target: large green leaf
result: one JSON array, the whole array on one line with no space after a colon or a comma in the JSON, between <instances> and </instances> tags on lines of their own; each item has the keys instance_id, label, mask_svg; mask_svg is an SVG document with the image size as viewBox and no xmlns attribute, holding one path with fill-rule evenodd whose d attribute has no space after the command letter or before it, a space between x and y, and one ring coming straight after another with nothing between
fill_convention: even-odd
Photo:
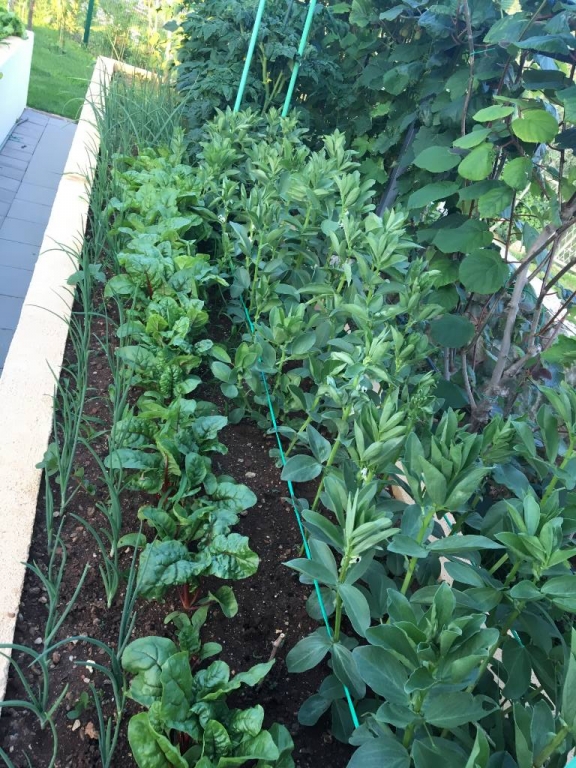
<instances>
[{"instance_id":1,"label":"large green leaf","mask_svg":"<svg viewBox=\"0 0 576 768\"><path fill-rule=\"evenodd\" d=\"M443 200L454 194L458 191L459 187L455 182L443 181L426 185L411 194L408 200L408 208L420 208L439 200Z\"/></svg>"},{"instance_id":2,"label":"large green leaf","mask_svg":"<svg viewBox=\"0 0 576 768\"><path fill-rule=\"evenodd\" d=\"M304 672L316 666L322 661L328 652L331 646L331 642L325 630L321 629L302 639L291 649L286 658L286 664L289 672L295 673Z\"/></svg>"},{"instance_id":3,"label":"large green leaf","mask_svg":"<svg viewBox=\"0 0 576 768\"><path fill-rule=\"evenodd\" d=\"M357 749L348 764L347 768L409 768L410 764L410 755L398 739L391 735L387 735L368 741Z\"/></svg>"},{"instance_id":4,"label":"large green leaf","mask_svg":"<svg viewBox=\"0 0 576 768\"><path fill-rule=\"evenodd\" d=\"M504 643L502 650L502 659L503 667L506 671L507 678L503 693L505 697L511 700L517 700L524 696L530 687L531 675L531 661L529 651L514 639L510 639Z\"/></svg>"},{"instance_id":5,"label":"large green leaf","mask_svg":"<svg viewBox=\"0 0 576 768\"><path fill-rule=\"evenodd\" d=\"M322 465L312 456L301 454L288 458L282 472L281 479L285 481L298 482L306 482L315 478L322 472Z\"/></svg>"},{"instance_id":6,"label":"large green leaf","mask_svg":"<svg viewBox=\"0 0 576 768\"><path fill-rule=\"evenodd\" d=\"M169 739L155 731L150 723L148 713L141 713L131 718L128 727L128 739L133 756L139 768L188 768L188 763L181 755L179 749L171 744Z\"/></svg>"},{"instance_id":7,"label":"large green leaf","mask_svg":"<svg viewBox=\"0 0 576 768\"><path fill-rule=\"evenodd\" d=\"M504 184L501 184L496 187L488 191L479 197L478 204L478 213L483 218L489 218L500 217L505 210L511 205L513 197L513 190Z\"/></svg>"},{"instance_id":8,"label":"large green leaf","mask_svg":"<svg viewBox=\"0 0 576 768\"><path fill-rule=\"evenodd\" d=\"M502 180L513 189L518 190L523 190L527 185L531 176L533 165L531 158L527 157L518 157L508 161L505 165L501 175Z\"/></svg>"},{"instance_id":9,"label":"large green leaf","mask_svg":"<svg viewBox=\"0 0 576 768\"><path fill-rule=\"evenodd\" d=\"M514 107L499 105L495 105L481 109L473 115L473 119L478 122L490 122L507 117L514 113Z\"/></svg>"},{"instance_id":10,"label":"large green leaf","mask_svg":"<svg viewBox=\"0 0 576 768\"><path fill-rule=\"evenodd\" d=\"M311 425L309 425L306 430L306 435L312 452L316 460L321 463L326 462L330 455L331 449L331 443L324 437Z\"/></svg>"},{"instance_id":11,"label":"large green leaf","mask_svg":"<svg viewBox=\"0 0 576 768\"><path fill-rule=\"evenodd\" d=\"M509 275L508 267L499 254L492 250L481 249L468 254L460 265L459 273L460 281L470 293L491 294L500 289L505 283Z\"/></svg>"},{"instance_id":12,"label":"large green leaf","mask_svg":"<svg viewBox=\"0 0 576 768\"><path fill-rule=\"evenodd\" d=\"M222 757L217 764L217 768L231 768L244 765L249 761L256 760L261 761L258 765L267 765L275 762L280 757L280 752L271 735L268 731L264 730L254 736L246 736L234 750L234 757Z\"/></svg>"},{"instance_id":13,"label":"large green leaf","mask_svg":"<svg viewBox=\"0 0 576 768\"><path fill-rule=\"evenodd\" d=\"M334 673L340 682L349 688L352 695L357 698L364 698L366 691L365 684L358 670L355 659L350 650L340 642L332 644L332 664Z\"/></svg>"},{"instance_id":14,"label":"large green leaf","mask_svg":"<svg viewBox=\"0 0 576 768\"><path fill-rule=\"evenodd\" d=\"M547 143L552 141L558 133L559 128L558 123L554 116L545 110L541 109L529 110L522 113L522 117L512 121L511 127L514 134L523 141L531 143Z\"/></svg>"},{"instance_id":15,"label":"large green leaf","mask_svg":"<svg viewBox=\"0 0 576 768\"><path fill-rule=\"evenodd\" d=\"M439 728L453 729L471 722L477 722L498 709L498 704L485 696L474 696L470 693L464 692L452 692L430 695L424 700L423 713L425 721Z\"/></svg>"},{"instance_id":16,"label":"large green leaf","mask_svg":"<svg viewBox=\"0 0 576 768\"><path fill-rule=\"evenodd\" d=\"M476 147L463 159L458 168L459 175L468 180L475 181L480 181L487 178L492 171L495 155L493 146L488 143L483 143Z\"/></svg>"},{"instance_id":17,"label":"large green leaf","mask_svg":"<svg viewBox=\"0 0 576 768\"><path fill-rule=\"evenodd\" d=\"M150 599L160 598L168 587L175 585L181 585L189 582L202 571L202 567L192 561L188 549L183 543L173 540L155 541L147 546L140 554L137 584L138 590L141 595Z\"/></svg>"},{"instance_id":18,"label":"large green leaf","mask_svg":"<svg viewBox=\"0 0 576 768\"><path fill-rule=\"evenodd\" d=\"M227 754L231 749L232 743L229 735L225 727L221 723L213 719L208 721L204 729L203 740L203 751L210 759L215 760Z\"/></svg>"},{"instance_id":19,"label":"large green leaf","mask_svg":"<svg viewBox=\"0 0 576 768\"><path fill-rule=\"evenodd\" d=\"M414 164L418 167L431 172L443 172L451 169L460 163L460 156L456 153L451 151L448 147L437 146L433 146L425 149L418 154L414 160Z\"/></svg>"},{"instance_id":20,"label":"large green leaf","mask_svg":"<svg viewBox=\"0 0 576 768\"><path fill-rule=\"evenodd\" d=\"M382 647L372 646L359 646L354 649L353 654L360 674L365 683L376 693L394 704L409 705L409 697L405 690L405 685L408 679L408 673L405 668L389 651Z\"/></svg>"},{"instance_id":21,"label":"large green leaf","mask_svg":"<svg viewBox=\"0 0 576 768\"><path fill-rule=\"evenodd\" d=\"M316 580L326 585L335 586L338 579L338 573L332 568L318 561L305 558L298 558L285 562L286 566L295 570L303 574L312 580Z\"/></svg>"},{"instance_id":22,"label":"large green leaf","mask_svg":"<svg viewBox=\"0 0 576 768\"><path fill-rule=\"evenodd\" d=\"M444 538L435 540L428 545L429 551L436 551L445 554L453 554L486 550L501 549L502 545L484 536L471 534L466 535L451 535ZM471 494L474 488L478 488L478 481L475 477L473 484L473 489L469 492Z\"/></svg>"},{"instance_id":23,"label":"large green leaf","mask_svg":"<svg viewBox=\"0 0 576 768\"><path fill-rule=\"evenodd\" d=\"M557 340L553 345L543 352L541 356L543 360L552 363L561 364L565 366L573 365L576 361L576 338L563 335L560 335Z\"/></svg>"},{"instance_id":24,"label":"large green leaf","mask_svg":"<svg viewBox=\"0 0 576 768\"><path fill-rule=\"evenodd\" d=\"M220 506L237 511L245 510L255 505L257 501L256 495L245 485L233 482L221 481L211 495L214 500L218 501Z\"/></svg>"},{"instance_id":25,"label":"large green leaf","mask_svg":"<svg viewBox=\"0 0 576 768\"><path fill-rule=\"evenodd\" d=\"M259 556L250 549L248 537L235 533L229 534L218 534L213 538L209 548L210 564L206 572L211 575L226 579L244 579L254 574L257 570L259 562Z\"/></svg>"},{"instance_id":26,"label":"large green leaf","mask_svg":"<svg viewBox=\"0 0 576 768\"><path fill-rule=\"evenodd\" d=\"M298 714L298 722L303 725L312 726L316 724L321 716L327 712L331 705L331 700L319 694L314 694L305 701L300 708Z\"/></svg>"},{"instance_id":27,"label":"large green leaf","mask_svg":"<svg viewBox=\"0 0 576 768\"><path fill-rule=\"evenodd\" d=\"M162 691L161 679L162 665L174 654L179 650L173 641L168 638L149 636L136 639L127 646L123 653L121 662L125 671L135 676L130 685L129 696L141 704L149 707L155 700L160 698Z\"/></svg>"},{"instance_id":28,"label":"large green leaf","mask_svg":"<svg viewBox=\"0 0 576 768\"><path fill-rule=\"evenodd\" d=\"M430 323L431 334L434 341L443 347L456 348L460 348L466 345L473 338L475 327L471 321L459 315L445 315Z\"/></svg>"},{"instance_id":29,"label":"large green leaf","mask_svg":"<svg viewBox=\"0 0 576 768\"><path fill-rule=\"evenodd\" d=\"M478 725L477 727L476 738L471 752L467 762L464 768L487 768L490 755L490 748L489 743L484 731Z\"/></svg>"},{"instance_id":30,"label":"large green leaf","mask_svg":"<svg viewBox=\"0 0 576 768\"><path fill-rule=\"evenodd\" d=\"M444 253L452 253L459 252L466 253L483 246L489 245L492 241L493 237L486 222L476 219L470 219L456 228L448 226L442 228L435 236L433 242L436 247Z\"/></svg>"},{"instance_id":31,"label":"large green leaf","mask_svg":"<svg viewBox=\"0 0 576 768\"><path fill-rule=\"evenodd\" d=\"M345 611L356 633L363 637L371 622L370 608L367 600L363 593L355 586L348 584L341 584L338 588L338 592L341 596Z\"/></svg>"},{"instance_id":32,"label":"large green leaf","mask_svg":"<svg viewBox=\"0 0 576 768\"><path fill-rule=\"evenodd\" d=\"M492 128L477 128L471 132L461 137L454 141L453 146L464 149L471 149L483 142L486 137L492 132Z\"/></svg>"},{"instance_id":33,"label":"large green leaf","mask_svg":"<svg viewBox=\"0 0 576 768\"><path fill-rule=\"evenodd\" d=\"M162 686L162 715L168 727L182 731L186 731L186 724L190 716L190 708L192 701L192 675L190 667L190 657L188 651L183 651L170 656L162 666L161 680Z\"/></svg>"}]
</instances>

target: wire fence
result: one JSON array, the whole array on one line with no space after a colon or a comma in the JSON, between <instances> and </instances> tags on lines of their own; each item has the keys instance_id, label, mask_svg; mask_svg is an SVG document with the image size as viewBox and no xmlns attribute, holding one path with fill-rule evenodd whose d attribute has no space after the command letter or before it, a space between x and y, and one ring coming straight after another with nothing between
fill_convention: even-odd
<instances>
[{"instance_id":1,"label":"wire fence","mask_svg":"<svg viewBox=\"0 0 576 768\"><path fill-rule=\"evenodd\" d=\"M75 0L11 0L10 7L31 29L40 25L58 31L58 46L64 51L68 42L83 43L95 56L103 55L138 66L156 69L162 64L167 34L163 28L165 23L171 18L171 6L175 4L164 0Z\"/></svg>"}]
</instances>

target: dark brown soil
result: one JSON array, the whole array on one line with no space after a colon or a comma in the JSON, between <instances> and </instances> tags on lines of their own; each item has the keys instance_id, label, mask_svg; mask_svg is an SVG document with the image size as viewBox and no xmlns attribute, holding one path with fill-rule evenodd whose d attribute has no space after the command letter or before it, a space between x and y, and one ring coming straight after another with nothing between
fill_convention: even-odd
<instances>
[{"instance_id":1,"label":"dark brown soil","mask_svg":"<svg viewBox=\"0 0 576 768\"><path fill-rule=\"evenodd\" d=\"M302 702L315 691L327 670L317 670L301 675L288 675L284 658L297 640L318 626L307 614L304 605L310 591L282 562L299 555L301 540L292 509L285 499L287 490L269 453L273 441L250 422L228 427L220 434L229 454L212 459L216 474L228 474L252 488L259 501L241 520L237 530L248 536L261 561L257 575L232 584L240 607L235 618L227 620L219 611L213 610L203 631L203 641L216 640L224 646L221 657L237 672L269 658L275 640L282 631L287 637L278 651L275 666L258 690L248 689L242 696L242 707L262 703L266 712L266 723L279 722L287 726L295 741L294 760L298 768L316 768L323 763L331 768L345 768L352 749L332 739L326 717L314 728L298 726L297 713ZM74 720L66 716L92 680L104 694L105 711L110 714L112 701L111 685L97 673L93 674L73 662L90 659L105 664L108 659L102 650L81 641L61 645L50 658L51 702L67 684L68 691L54 718L59 738L57 768L94 768L101 765L96 733L99 724L92 704ZM91 566L79 599L58 633L58 639L87 634L115 648L124 592L124 584L111 609L107 609L98 564L99 556L96 546L84 527L68 515L62 537L68 557L60 604L61 608L69 601L86 564ZM0 743L17 768L46 768L50 762L53 742L48 728L42 730L35 716L26 710L4 707L0 721ZM106 434L110 426L107 391L112 378L97 337L104 336L104 321L96 317L89 369L91 393L85 410L92 429L103 432L91 445L103 457L106 453ZM46 613L46 596L36 576L28 572L14 642L39 650ZM75 467L83 467L86 481L94 488L79 490L68 509L98 526L100 514L96 505L106 492L95 461L85 447L78 448ZM173 610L182 610L175 594L164 603L140 602L134 637L167 633L163 618ZM30 562L46 566L46 542L44 492L42 488L30 554ZM124 532L137 531L136 512L143 503L150 503L150 497L132 492L123 495ZM138 709L129 701L113 766L134 766L125 734L129 715ZM11 674L6 699L26 699L24 689L16 674ZM26 668L28 658L16 653L28 680L35 684L41 681L34 667ZM193 396L222 404L219 390L196 392ZM73 347L68 345L65 364L74 364ZM128 570L130 554L127 550L123 565Z\"/></svg>"}]
</instances>

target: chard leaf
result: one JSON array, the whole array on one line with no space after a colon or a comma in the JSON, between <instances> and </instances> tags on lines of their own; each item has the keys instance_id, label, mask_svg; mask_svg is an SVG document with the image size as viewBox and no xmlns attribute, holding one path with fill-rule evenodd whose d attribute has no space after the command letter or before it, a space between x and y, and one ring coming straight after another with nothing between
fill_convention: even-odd
<instances>
[{"instance_id":1,"label":"chard leaf","mask_svg":"<svg viewBox=\"0 0 576 768\"><path fill-rule=\"evenodd\" d=\"M148 713L141 713L131 718L128 727L128 740L135 760L140 768L188 768L188 763L182 756L178 748L172 745L168 738L156 731L150 723Z\"/></svg>"},{"instance_id":2,"label":"chard leaf","mask_svg":"<svg viewBox=\"0 0 576 768\"><path fill-rule=\"evenodd\" d=\"M224 481L218 483L216 490L211 494L213 499L219 502L219 505L238 512L242 511L254 506L257 501L256 495L245 485L238 483Z\"/></svg>"},{"instance_id":3,"label":"chard leaf","mask_svg":"<svg viewBox=\"0 0 576 768\"><path fill-rule=\"evenodd\" d=\"M205 573L225 579L244 579L254 574L258 567L260 557L248 547L248 537L235 533L230 534L219 534L215 536L206 551L210 559Z\"/></svg>"},{"instance_id":4,"label":"chard leaf","mask_svg":"<svg viewBox=\"0 0 576 768\"><path fill-rule=\"evenodd\" d=\"M157 541L147 545L140 555L137 582L138 591L141 595L150 599L160 599L167 588L174 585L180 585L188 583L201 573L205 564L193 561L187 548L183 543L173 540Z\"/></svg>"},{"instance_id":5,"label":"chard leaf","mask_svg":"<svg viewBox=\"0 0 576 768\"><path fill-rule=\"evenodd\" d=\"M219 722L215 720L209 720L204 730L203 739L203 751L210 759L214 760L226 755L232 749L232 743L229 735L225 727Z\"/></svg>"},{"instance_id":6,"label":"chard leaf","mask_svg":"<svg viewBox=\"0 0 576 768\"><path fill-rule=\"evenodd\" d=\"M172 655L177 653L177 647L173 641L168 638L150 636L137 639L129 644L124 651L121 661L123 669L127 672L136 676L131 682L129 693L130 697L144 706L150 706L156 699L160 698L162 692L161 679L162 666Z\"/></svg>"},{"instance_id":7,"label":"chard leaf","mask_svg":"<svg viewBox=\"0 0 576 768\"><path fill-rule=\"evenodd\" d=\"M190 718L190 709L192 698L192 690L193 686L189 655L188 651L182 651L169 657L163 665L161 674L162 692L161 702L162 706L162 715L168 727L187 732L187 722Z\"/></svg>"}]
</instances>

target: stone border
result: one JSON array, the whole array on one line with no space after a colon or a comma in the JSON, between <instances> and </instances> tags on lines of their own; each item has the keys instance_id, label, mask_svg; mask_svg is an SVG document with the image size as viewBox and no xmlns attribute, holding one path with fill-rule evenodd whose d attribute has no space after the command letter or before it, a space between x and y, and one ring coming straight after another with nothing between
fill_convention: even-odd
<instances>
[{"instance_id":1,"label":"stone border","mask_svg":"<svg viewBox=\"0 0 576 768\"><path fill-rule=\"evenodd\" d=\"M102 94L110 83L115 72L150 77L149 73L100 56L96 64L61 181L59 185L36 265L0 380L0 539L2 550L0 589L0 644L12 644L17 619L36 514L38 495L42 473L35 465L42 460L51 435L55 381L61 370L74 294L66 281L77 269L78 259L72 256L81 252L89 208L89 194L93 181L100 144L93 105L102 104ZM8 658L0 655L0 700L4 698L10 664Z\"/></svg>"},{"instance_id":2,"label":"stone border","mask_svg":"<svg viewBox=\"0 0 576 768\"><path fill-rule=\"evenodd\" d=\"M34 33L28 30L26 38L11 36L0 43L0 71L3 75L0 79L0 148L6 140L26 107L34 42Z\"/></svg>"}]
</instances>

